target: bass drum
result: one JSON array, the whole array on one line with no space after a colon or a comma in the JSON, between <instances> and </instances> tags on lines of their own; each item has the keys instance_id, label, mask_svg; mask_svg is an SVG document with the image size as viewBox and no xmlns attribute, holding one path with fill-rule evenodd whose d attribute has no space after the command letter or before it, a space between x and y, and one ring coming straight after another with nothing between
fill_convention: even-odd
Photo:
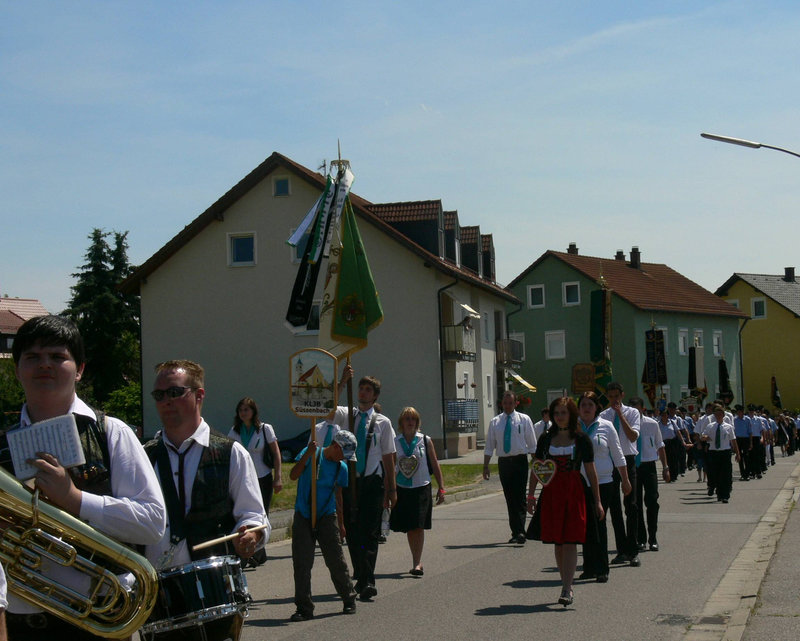
<instances>
[{"instance_id":1,"label":"bass drum","mask_svg":"<svg viewBox=\"0 0 800 641\"><path fill-rule=\"evenodd\" d=\"M159 588L158 599L149 620L140 630L140 634L145 641L219 641L226 640L237 641L251 600L239 557L221 556L204 559L159 572Z\"/></svg>"}]
</instances>

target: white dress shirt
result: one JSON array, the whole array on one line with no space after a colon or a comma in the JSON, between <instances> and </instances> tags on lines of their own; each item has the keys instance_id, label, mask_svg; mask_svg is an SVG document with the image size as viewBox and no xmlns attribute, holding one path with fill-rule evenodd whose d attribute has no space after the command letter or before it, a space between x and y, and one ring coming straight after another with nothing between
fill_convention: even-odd
<instances>
[{"instance_id":1,"label":"white dress shirt","mask_svg":"<svg viewBox=\"0 0 800 641\"><path fill-rule=\"evenodd\" d=\"M641 455L640 459L642 463L656 461L659 459L658 450L664 446L660 427L658 421L642 415L640 427L640 435Z\"/></svg>"},{"instance_id":2,"label":"white dress shirt","mask_svg":"<svg viewBox=\"0 0 800 641\"><path fill-rule=\"evenodd\" d=\"M638 409L622 404L621 413L625 418L632 430L636 431L637 437L640 430L640 414ZM638 451L636 444L636 440L632 441L629 439L622 426L620 425L618 434L623 453L627 456L636 455ZM599 417L608 421L614 425L614 420L616 416L616 412L612 406L600 413Z\"/></svg>"},{"instance_id":3,"label":"white dress shirt","mask_svg":"<svg viewBox=\"0 0 800 641\"><path fill-rule=\"evenodd\" d=\"M537 443L541 436L551 425L551 421L540 420L534 424L533 428L535 436Z\"/></svg>"},{"instance_id":4,"label":"white dress shirt","mask_svg":"<svg viewBox=\"0 0 800 641\"><path fill-rule=\"evenodd\" d=\"M261 549L269 538L270 525L265 513L257 475L251 456L240 443L234 442L232 446L229 473L229 488L230 496L233 501L233 516L236 522L231 532L235 532L243 525L250 527L266 524L267 528L256 549ZM194 434L185 440L178 449L179 453L187 452L184 457L184 490L189 504L184 508L187 514L191 506L192 488L203 452L210 442L210 426L202 419L200 424ZM191 560L186 539L182 540L173 547L170 541L170 527L167 523L166 532L158 543L146 546L145 555L157 569L188 564ZM173 451L173 445L162 431L161 436L166 444L176 488L178 490L178 476L179 454Z\"/></svg>"},{"instance_id":5,"label":"white dress shirt","mask_svg":"<svg viewBox=\"0 0 800 641\"><path fill-rule=\"evenodd\" d=\"M132 429L121 420L105 416L105 429L109 451L111 494L102 496L82 491L80 518L96 529L118 540L134 544L150 544L159 541L164 533L167 519L165 503L156 475L144 450ZM89 589L89 579L87 575L51 562L43 558L41 571L51 579L75 589L80 593L87 594ZM42 610L9 593L8 598L8 611L20 614L40 612ZM68 412L96 419L95 412L76 395ZM27 406L23 406L20 423L22 429L31 424Z\"/></svg>"},{"instance_id":6,"label":"white dress shirt","mask_svg":"<svg viewBox=\"0 0 800 641\"><path fill-rule=\"evenodd\" d=\"M246 448L252 459L256 470L257 477L261 478L271 473L272 469L264 463L264 449L277 440L272 426L263 422L258 431L253 434ZM244 447L240 434L235 431L232 427L227 437L239 443Z\"/></svg>"},{"instance_id":7,"label":"white dress shirt","mask_svg":"<svg viewBox=\"0 0 800 641\"><path fill-rule=\"evenodd\" d=\"M708 443L710 451L732 450L731 441L735 441L735 432L733 426L724 421L721 423L713 422L706 432L709 439ZM716 437L718 429L720 431L720 447L716 447Z\"/></svg>"},{"instance_id":8,"label":"white dress shirt","mask_svg":"<svg viewBox=\"0 0 800 641\"><path fill-rule=\"evenodd\" d=\"M628 467L620 443L620 438L613 425L608 421L599 417L595 420L598 425L582 426L582 430L589 435L593 445L594 453L594 463L599 484L611 483L613 479L613 471L615 467ZM589 481L583 463L580 470L588 485Z\"/></svg>"},{"instance_id":9,"label":"white dress shirt","mask_svg":"<svg viewBox=\"0 0 800 641\"><path fill-rule=\"evenodd\" d=\"M382 477L383 473L382 459L383 455L395 453L395 432L389 418L375 411L373 407L366 411L365 432L369 434L369 426L374 414L376 418L372 438L364 471L364 476L376 474ZM354 407L354 420L353 433L357 435L362 412ZM341 420L344 428L347 422L347 408L342 406L339 409L344 411L344 415L338 410L334 421Z\"/></svg>"},{"instance_id":10,"label":"white dress shirt","mask_svg":"<svg viewBox=\"0 0 800 641\"><path fill-rule=\"evenodd\" d=\"M524 454L534 454L536 450L536 438L534 434L533 425L529 416L518 412L514 410L510 415L504 412L492 419L487 433L484 454L491 457L496 450L497 457L513 456ZM504 451L504 438L507 416L511 418L511 440L509 453Z\"/></svg>"}]
</instances>

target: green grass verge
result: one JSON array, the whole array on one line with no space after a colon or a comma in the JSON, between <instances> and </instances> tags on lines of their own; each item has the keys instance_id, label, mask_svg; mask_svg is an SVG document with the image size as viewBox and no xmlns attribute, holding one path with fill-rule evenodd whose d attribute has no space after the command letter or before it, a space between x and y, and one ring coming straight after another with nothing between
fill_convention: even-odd
<instances>
[{"instance_id":1,"label":"green grass verge","mask_svg":"<svg viewBox=\"0 0 800 641\"><path fill-rule=\"evenodd\" d=\"M463 465L459 464L443 464L441 467L447 492L452 493L457 492L458 488L474 484L480 481L482 477L482 464ZM297 488L297 482L289 480L289 475L294 463L284 463L282 467L282 474L284 485L281 492L273 495L270 511L289 510L294 508ZM489 469L492 475L498 474L497 464L492 464ZM436 484L434 479L434 488Z\"/></svg>"}]
</instances>

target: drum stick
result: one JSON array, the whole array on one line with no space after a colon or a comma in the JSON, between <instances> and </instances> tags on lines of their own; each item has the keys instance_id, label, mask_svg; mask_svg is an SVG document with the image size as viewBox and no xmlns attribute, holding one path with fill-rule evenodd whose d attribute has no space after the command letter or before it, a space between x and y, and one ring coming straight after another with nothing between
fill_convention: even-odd
<instances>
[{"instance_id":1,"label":"drum stick","mask_svg":"<svg viewBox=\"0 0 800 641\"><path fill-rule=\"evenodd\" d=\"M240 536L240 533L237 532L232 534L203 542L192 547L193 551L204 549L211 546L231 540ZM268 524L261 525L252 527L246 530L243 534L259 531L268 528Z\"/></svg>"}]
</instances>

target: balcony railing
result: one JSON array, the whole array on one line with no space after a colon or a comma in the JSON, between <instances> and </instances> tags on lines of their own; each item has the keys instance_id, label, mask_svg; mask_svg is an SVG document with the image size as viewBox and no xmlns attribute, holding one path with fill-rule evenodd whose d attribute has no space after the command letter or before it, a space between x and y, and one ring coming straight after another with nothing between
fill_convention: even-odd
<instances>
[{"instance_id":1,"label":"balcony railing","mask_svg":"<svg viewBox=\"0 0 800 641\"><path fill-rule=\"evenodd\" d=\"M496 342L496 357L498 366L518 368L523 359L523 346L521 342L513 339L501 339Z\"/></svg>"},{"instance_id":2,"label":"balcony railing","mask_svg":"<svg viewBox=\"0 0 800 641\"><path fill-rule=\"evenodd\" d=\"M462 432L476 432L479 420L479 410L478 399L446 399L446 413L445 420L446 428L451 431Z\"/></svg>"},{"instance_id":3,"label":"balcony railing","mask_svg":"<svg viewBox=\"0 0 800 641\"><path fill-rule=\"evenodd\" d=\"M466 361L474 362L476 359L476 345L475 330L472 328L467 328L462 325L442 326L443 348L443 360Z\"/></svg>"}]
</instances>

